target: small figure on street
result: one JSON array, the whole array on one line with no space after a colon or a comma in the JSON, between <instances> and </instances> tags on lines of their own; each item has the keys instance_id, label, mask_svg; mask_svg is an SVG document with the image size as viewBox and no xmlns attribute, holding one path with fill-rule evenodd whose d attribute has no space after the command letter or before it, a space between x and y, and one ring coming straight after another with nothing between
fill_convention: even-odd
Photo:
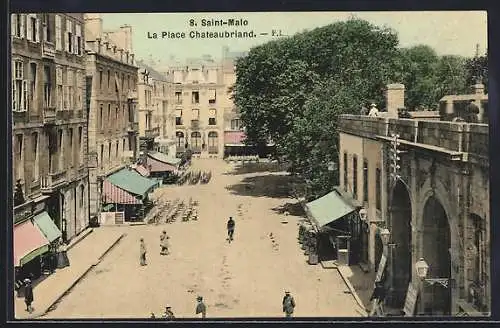
<instances>
[{"instance_id":1,"label":"small figure on street","mask_svg":"<svg viewBox=\"0 0 500 328\"><path fill-rule=\"evenodd\" d=\"M161 250L160 254L163 255L168 255L169 253L169 244L168 242L169 236L167 236L165 229L162 233L162 234L160 237L160 242Z\"/></svg>"},{"instance_id":2,"label":"small figure on street","mask_svg":"<svg viewBox=\"0 0 500 328\"><path fill-rule=\"evenodd\" d=\"M235 222L232 217L229 217L229 221L228 219L227 224L228 238L229 242L233 241L233 238L235 226Z\"/></svg>"},{"instance_id":3,"label":"small figure on street","mask_svg":"<svg viewBox=\"0 0 500 328\"><path fill-rule=\"evenodd\" d=\"M198 296L197 299L196 314L202 314L202 318L206 318L206 306L203 301L203 297L202 296Z\"/></svg>"},{"instance_id":4,"label":"small figure on street","mask_svg":"<svg viewBox=\"0 0 500 328\"><path fill-rule=\"evenodd\" d=\"M167 305L165 309L165 312L162 317L165 319L175 319L175 316L171 309L171 307Z\"/></svg>"},{"instance_id":5,"label":"small figure on street","mask_svg":"<svg viewBox=\"0 0 500 328\"><path fill-rule=\"evenodd\" d=\"M384 316L384 309L383 305L385 298L386 291L385 290L384 284L382 281L378 281L375 283L375 287L370 299L372 303L372 307L370 312L370 316L374 316L375 314L378 316Z\"/></svg>"},{"instance_id":6,"label":"small figure on street","mask_svg":"<svg viewBox=\"0 0 500 328\"><path fill-rule=\"evenodd\" d=\"M26 311L30 313L32 313L33 312L32 303L34 299L33 293L33 289L30 278L29 280L28 278L24 279L25 286L24 289L24 295L26 306Z\"/></svg>"},{"instance_id":7,"label":"small figure on street","mask_svg":"<svg viewBox=\"0 0 500 328\"><path fill-rule=\"evenodd\" d=\"M146 245L143 238L141 238L140 241L140 265L143 266L147 265L146 260L146 256L147 252Z\"/></svg>"},{"instance_id":8,"label":"small figure on street","mask_svg":"<svg viewBox=\"0 0 500 328\"><path fill-rule=\"evenodd\" d=\"M155 312L151 312L150 318L153 319L157 318L156 317L154 313Z\"/></svg>"},{"instance_id":9,"label":"small figure on street","mask_svg":"<svg viewBox=\"0 0 500 328\"><path fill-rule=\"evenodd\" d=\"M61 240L59 244L58 250L57 253L58 253L57 258L57 267L58 269L66 267L70 265L69 260L67 253L67 244L65 241Z\"/></svg>"},{"instance_id":10,"label":"small figure on street","mask_svg":"<svg viewBox=\"0 0 500 328\"><path fill-rule=\"evenodd\" d=\"M296 306L293 296L292 297L289 291L285 291L285 295L282 302L283 307L283 311L285 314L287 318L291 318L293 314L295 306Z\"/></svg>"},{"instance_id":11,"label":"small figure on street","mask_svg":"<svg viewBox=\"0 0 500 328\"><path fill-rule=\"evenodd\" d=\"M372 117L376 117L379 116L379 112L375 104L373 102L370 106L370 110L368 114L368 116Z\"/></svg>"}]
</instances>

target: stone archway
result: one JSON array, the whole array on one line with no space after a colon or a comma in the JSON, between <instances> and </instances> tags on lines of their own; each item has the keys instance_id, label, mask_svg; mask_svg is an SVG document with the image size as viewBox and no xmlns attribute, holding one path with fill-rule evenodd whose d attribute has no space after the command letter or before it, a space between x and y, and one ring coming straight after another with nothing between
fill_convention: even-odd
<instances>
[{"instance_id":1,"label":"stone archway","mask_svg":"<svg viewBox=\"0 0 500 328\"><path fill-rule=\"evenodd\" d=\"M422 256L429 266L429 270L427 278L451 278L451 233L447 214L442 204L435 196L431 196L426 201L423 212L422 229L423 237ZM451 286L445 287L438 283L431 284L425 281L423 288L421 301L422 305L421 309L424 315L451 315Z\"/></svg>"},{"instance_id":2,"label":"stone archway","mask_svg":"<svg viewBox=\"0 0 500 328\"><path fill-rule=\"evenodd\" d=\"M412 212L411 199L408 190L402 181L397 181L392 192L392 199L390 211L391 231L392 252L391 261L392 261L391 272L392 292L390 296L392 305L397 308L403 308L409 283L411 281L412 265L412 231L411 226Z\"/></svg>"}]
</instances>

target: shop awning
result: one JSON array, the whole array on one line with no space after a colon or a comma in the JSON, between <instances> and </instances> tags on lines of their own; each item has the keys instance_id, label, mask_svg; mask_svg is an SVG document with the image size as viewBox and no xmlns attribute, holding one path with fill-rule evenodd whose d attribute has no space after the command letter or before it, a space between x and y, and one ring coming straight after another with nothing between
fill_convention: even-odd
<instances>
[{"instance_id":1,"label":"shop awning","mask_svg":"<svg viewBox=\"0 0 500 328\"><path fill-rule=\"evenodd\" d=\"M245 138L245 133L242 131L225 131L224 134L224 144L227 146L245 146L244 142L243 141Z\"/></svg>"},{"instance_id":2,"label":"shop awning","mask_svg":"<svg viewBox=\"0 0 500 328\"><path fill-rule=\"evenodd\" d=\"M158 182L142 176L139 173L132 169L125 168L105 178L110 183L132 194L136 195L143 196L143 197L158 185Z\"/></svg>"},{"instance_id":3,"label":"shop awning","mask_svg":"<svg viewBox=\"0 0 500 328\"><path fill-rule=\"evenodd\" d=\"M347 215L355 211L356 209L346 202L337 191L334 190L328 194L320 198L306 204L306 209L311 218L315 221L319 228L320 228L346 216Z\"/></svg>"},{"instance_id":4,"label":"shop awning","mask_svg":"<svg viewBox=\"0 0 500 328\"><path fill-rule=\"evenodd\" d=\"M167 155L160 152L149 152L147 156L157 161L163 162L164 163L169 164L173 166L177 166L180 164L181 160L182 159L178 158Z\"/></svg>"},{"instance_id":5,"label":"shop awning","mask_svg":"<svg viewBox=\"0 0 500 328\"><path fill-rule=\"evenodd\" d=\"M114 185L105 179L103 182L103 199L105 203L120 204L142 204L142 201L138 199L133 195L126 191Z\"/></svg>"},{"instance_id":6,"label":"shop awning","mask_svg":"<svg viewBox=\"0 0 500 328\"><path fill-rule=\"evenodd\" d=\"M150 174L149 170L145 167L142 165L137 165L133 167L140 175L144 177L148 177Z\"/></svg>"},{"instance_id":7,"label":"shop awning","mask_svg":"<svg viewBox=\"0 0 500 328\"><path fill-rule=\"evenodd\" d=\"M44 211L34 217L33 221L35 224L41 231L50 243L54 242L57 239L62 236L62 233L53 221L47 212Z\"/></svg>"},{"instance_id":8,"label":"shop awning","mask_svg":"<svg viewBox=\"0 0 500 328\"><path fill-rule=\"evenodd\" d=\"M167 163L160 161L155 159L150 156L148 156L147 161L147 165L150 172L171 172L177 169L176 168L176 167Z\"/></svg>"},{"instance_id":9,"label":"shop awning","mask_svg":"<svg viewBox=\"0 0 500 328\"><path fill-rule=\"evenodd\" d=\"M29 220L14 226L14 264L16 267L21 266L31 261L36 257L45 253L49 250L49 242L40 230Z\"/></svg>"}]
</instances>

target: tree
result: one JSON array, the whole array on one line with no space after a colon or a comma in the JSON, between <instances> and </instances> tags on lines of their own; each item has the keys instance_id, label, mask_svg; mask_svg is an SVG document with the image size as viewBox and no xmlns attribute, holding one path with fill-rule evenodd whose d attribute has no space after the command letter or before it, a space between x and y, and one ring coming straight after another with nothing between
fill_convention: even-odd
<instances>
[{"instance_id":1,"label":"tree","mask_svg":"<svg viewBox=\"0 0 500 328\"><path fill-rule=\"evenodd\" d=\"M24 194L23 189L21 182L21 180L17 180L14 193L14 206L18 206L24 204L25 202Z\"/></svg>"},{"instance_id":2,"label":"tree","mask_svg":"<svg viewBox=\"0 0 500 328\"><path fill-rule=\"evenodd\" d=\"M488 93L488 58L486 54L482 56L477 56L473 58L467 59L465 63L466 75L466 82L468 86L475 84L478 82L485 84L485 92Z\"/></svg>"}]
</instances>

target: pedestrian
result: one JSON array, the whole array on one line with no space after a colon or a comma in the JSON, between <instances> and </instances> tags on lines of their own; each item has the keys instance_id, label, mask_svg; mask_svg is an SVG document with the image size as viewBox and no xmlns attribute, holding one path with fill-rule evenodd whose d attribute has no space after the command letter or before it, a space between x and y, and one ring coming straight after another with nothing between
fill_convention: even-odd
<instances>
[{"instance_id":1,"label":"pedestrian","mask_svg":"<svg viewBox=\"0 0 500 328\"><path fill-rule=\"evenodd\" d=\"M141 238L140 241L140 265L143 266L147 265L146 261L146 257L147 251L145 243L143 238Z\"/></svg>"},{"instance_id":2,"label":"pedestrian","mask_svg":"<svg viewBox=\"0 0 500 328\"><path fill-rule=\"evenodd\" d=\"M373 102L370 106L370 110L368 114L368 116L373 117L377 117L379 114L379 112L375 104Z\"/></svg>"},{"instance_id":3,"label":"pedestrian","mask_svg":"<svg viewBox=\"0 0 500 328\"><path fill-rule=\"evenodd\" d=\"M386 294L386 292L383 281L378 281L375 283L375 287L373 292L370 298L370 300L372 303L372 307L370 312L370 316L374 316L375 314L379 316L383 316L384 314L384 306L383 306Z\"/></svg>"},{"instance_id":4,"label":"pedestrian","mask_svg":"<svg viewBox=\"0 0 500 328\"><path fill-rule=\"evenodd\" d=\"M233 238L235 226L235 222L232 217L229 217L229 220L227 222L227 226L228 238L229 242L233 241Z\"/></svg>"},{"instance_id":5,"label":"pedestrian","mask_svg":"<svg viewBox=\"0 0 500 328\"><path fill-rule=\"evenodd\" d=\"M202 296L198 296L197 299L196 314L202 314L202 318L206 318L206 306L203 301L203 297Z\"/></svg>"},{"instance_id":6,"label":"pedestrian","mask_svg":"<svg viewBox=\"0 0 500 328\"><path fill-rule=\"evenodd\" d=\"M157 318L156 317L154 313L155 312L151 312L150 318L153 319Z\"/></svg>"},{"instance_id":7,"label":"pedestrian","mask_svg":"<svg viewBox=\"0 0 500 328\"><path fill-rule=\"evenodd\" d=\"M58 269L66 267L70 265L69 260L67 253L67 245L65 241L61 240L59 243L57 261L57 267Z\"/></svg>"},{"instance_id":8,"label":"pedestrian","mask_svg":"<svg viewBox=\"0 0 500 328\"><path fill-rule=\"evenodd\" d=\"M33 292L33 288L31 282L32 281L28 278L27 278L25 279L24 280L25 285L24 290L24 295L26 306L26 311L30 313L32 313L33 312L32 303L34 299Z\"/></svg>"},{"instance_id":9,"label":"pedestrian","mask_svg":"<svg viewBox=\"0 0 500 328\"><path fill-rule=\"evenodd\" d=\"M294 309L296 305L294 299L291 295L289 291L285 291L285 295L283 298L282 304L283 306L283 311L285 314L287 318L291 318L294 312Z\"/></svg>"},{"instance_id":10,"label":"pedestrian","mask_svg":"<svg viewBox=\"0 0 500 328\"><path fill-rule=\"evenodd\" d=\"M167 305L165 309L165 312L162 317L165 319L175 319L175 316L171 309L171 308L172 307Z\"/></svg>"},{"instance_id":11,"label":"pedestrian","mask_svg":"<svg viewBox=\"0 0 500 328\"><path fill-rule=\"evenodd\" d=\"M160 255L168 255L169 253L169 244L168 242L169 236L167 236L165 229L162 233L162 234L160 237L160 242L161 250Z\"/></svg>"}]
</instances>

